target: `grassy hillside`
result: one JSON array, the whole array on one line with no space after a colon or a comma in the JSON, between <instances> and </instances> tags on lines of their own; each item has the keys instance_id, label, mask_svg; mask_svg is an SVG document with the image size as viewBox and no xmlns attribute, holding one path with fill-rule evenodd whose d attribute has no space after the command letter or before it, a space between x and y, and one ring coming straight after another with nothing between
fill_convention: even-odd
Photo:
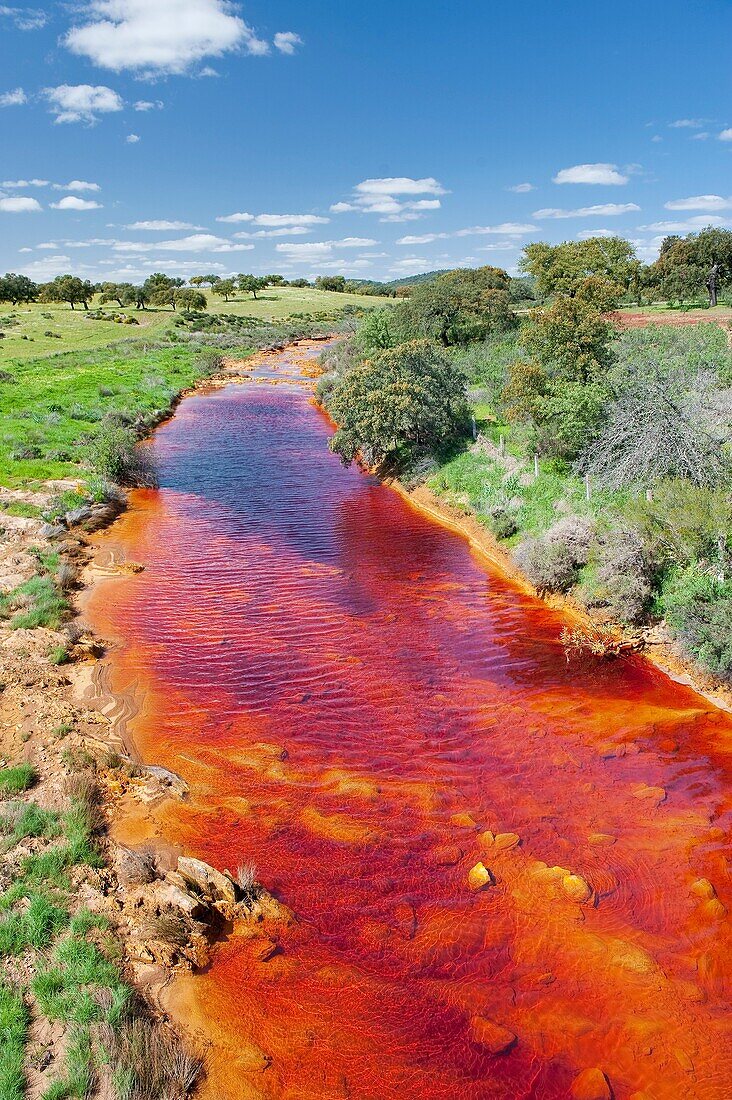
<instances>
[{"instance_id":1,"label":"grassy hillside","mask_svg":"<svg viewBox=\"0 0 732 1100\"><path fill-rule=\"evenodd\" d=\"M116 303L108 303L101 308L96 299L89 313L100 309L110 319L93 319L80 308L72 311L68 305L29 304L16 307L0 306L0 367L50 354L104 347L111 342L132 337L155 340L169 331L176 316L172 310L154 308L144 311L119 308ZM277 321L301 314L334 313L350 305L362 308L391 303L393 299L323 291L312 288L271 287L260 293L256 301L249 295L240 295L226 303L211 292L206 290L209 313L224 313ZM111 320L115 316L134 318L139 323L127 325Z\"/></svg>"}]
</instances>

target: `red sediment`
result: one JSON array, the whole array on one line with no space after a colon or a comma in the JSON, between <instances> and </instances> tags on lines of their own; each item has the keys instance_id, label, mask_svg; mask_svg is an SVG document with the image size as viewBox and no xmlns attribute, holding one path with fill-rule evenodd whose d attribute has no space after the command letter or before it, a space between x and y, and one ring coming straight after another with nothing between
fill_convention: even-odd
<instances>
[{"instance_id":1,"label":"red sediment","mask_svg":"<svg viewBox=\"0 0 732 1100\"><path fill-rule=\"evenodd\" d=\"M730 984L729 871L731 719L635 656L609 665L567 666L558 638L565 619L471 555L465 540L428 520L400 496L327 452L328 425L297 389L250 385L189 398L155 437L164 488L133 493L130 511L96 541L100 549L145 563L145 572L99 583L88 599L87 615L98 634L119 640L109 666L114 691L135 694L139 709L129 726L141 756L183 774L192 791L185 802L168 801L117 827L122 836L162 835L222 869L253 860L263 880L299 917L267 958L235 932L218 947L210 969L173 986L172 1013L213 1040L208 1098L387 1099L563 1098L607 1080L614 1096L722 1100L732 1094L732 1049L728 1041ZM468 873L480 863L488 872L473 890Z\"/></svg>"}]
</instances>

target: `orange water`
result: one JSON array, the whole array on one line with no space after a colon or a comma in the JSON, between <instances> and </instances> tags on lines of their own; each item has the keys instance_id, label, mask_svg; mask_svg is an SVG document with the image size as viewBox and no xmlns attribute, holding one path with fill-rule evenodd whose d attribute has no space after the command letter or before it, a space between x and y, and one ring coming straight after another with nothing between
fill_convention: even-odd
<instances>
[{"instance_id":1,"label":"orange water","mask_svg":"<svg viewBox=\"0 0 732 1100\"><path fill-rule=\"evenodd\" d=\"M175 1010L212 1039L210 1099L351 1097L355 1100L565 1097L579 1071L595 1065L607 1074L617 1098L731 1097L729 922L724 907L689 890L696 879L708 878L725 907L731 899L728 862L731 720L638 659L590 667L568 666L558 641L563 619L476 560L463 540L433 523L371 477L343 466L327 450L329 427L299 388L250 384L189 398L154 437L163 488L133 493L132 508L97 541L100 549L145 563L144 573L101 583L91 596L86 616L102 634L119 640L109 662L114 690L134 693L140 709L130 729L144 759L176 769L191 785L190 799L156 808L149 829L222 868L252 860L265 884L299 917L268 962L256 958L251 943L233 933L218 947L211 967L176 986ZM477 1041L470 1020L477 1015L495 1021L518 1036L511 1050L496 1056ZM582 875L596 892L590 904L576 904L542 864ZM522 843L506 852L480 846L479 832L517 832ZM497 884L474 894L466 873L481 858Z\"/></svg>"}]
</instances>

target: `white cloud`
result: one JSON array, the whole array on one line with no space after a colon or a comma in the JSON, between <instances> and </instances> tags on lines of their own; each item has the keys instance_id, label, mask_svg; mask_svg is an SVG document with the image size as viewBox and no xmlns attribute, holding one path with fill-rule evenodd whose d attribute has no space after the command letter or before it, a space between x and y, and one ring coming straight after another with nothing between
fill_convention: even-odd
<instances>
[{"instance_id":1,"label":"white cloud","mask_svg":"<svg viewBox=\"0 0 732 1100\"><path fill-rule=\"evenodd\" d=\"M612 230L605 228L600 229L590 230L585 230L578 232L576 236L578 240L589 240L595 238L611 238L616 236L616 233Z\"/></svg>"},{"instance_id":2,"label":"white cloud","mask_svg":"<svg viewBox=\"0 0 732 1100\"><path fill-rule=\"evenodd\" d=\"M12 20L16 28L22 31L30 31L43 28L46 24L47 20L46 14L42 11L35 9L18 8L0 5L0 17L5 17Z\"/></svg>"},{"instance_id":3,"label":"white cloud","mask_svg":"<svg viewBox=\"0 0 732 1100\"><path fill-rule=\"evenodd\" d=\"M531 191L535 190L535 186L528 182L524 182L508 187L507 190L518 194L531 192Z\"/></svg>"},{"instance_id":4,"label":"white cloud","mask_svg":"<svg viewBox=\"0 0 732 1100\"><path fill-rule=\"evenodd\" d=\"M560 170L553 178L554 184L626 185L629 177L619 172L616 165L608 163L590 163L588 164L581 164Z\"/></svg>"},{"instance_id":5,"label":"white cloud","mask_svg":"<svg viewBox=\"0 0 732 1100\"><path fill-rule=\"evenodd\" d=\"M699 140L703 141L708 139L710 135L708 131L702 131L692 135L692 140Z\"/></svg>"},{"instance_id":6,"label":"white cloud","mask_svg":"<svg viewBox=\"0 0 732 1100\"><path fill-rule=\"evenodd\" d=\"M277 252L283 254L289 261L310 262L333 258L334 250L343 249L369 247L379 243L374 240L367 238L348 237L338 240L321 242L293 243L278 243L275 247Z\"/></svg>"},{"instance_id":7,"label":"white cloud","mask_svg":"<svg viewBox=\"0 0 732 1100\"><path fill-rule=\"evenodd\" d=\"M117 112L123 110L123 102L119 94L106 86L83 85L63 85L44 89L44 94L49 103L51 112L56 116L55 123L66 123L85 122L89 124L96 122L98 114Z\"/></svg>"},{"instance_id":8,"label":"white cloud","mask_svg":"<svg viewBox=\"0 0 732 1100\"><path fill-rule=\"evenodd\" d=\"M707 120L703 119L683 118L668 123L670 128L680 128L701 129Z\"/></svg>"},{"instance_id":9,"label":"white cloud","mask_svg":"<svg viewBox=\"0 0 732 1100\"><path fill-rule=\"evenodd\" d=\"M37 212L42 209L41 205L35 198L23 196L14 196L10 197L0 197L0 212L11 213L16 213Z\"/></svg>"},{"instance_id":10,"label":"white cloud","mask_svg":"<svg viewBox=\"0 0 732 1100\"><path fill-rule=\"evenodd\" d=\"M428 211L440 208L440 198L409 198L409 196L427 195L434 196L445 195L447 192L437 180L432 177L417 179L409 177L369 178L356 185L351 200L346 202L338 202L329 207L332 213L358 212L383 215L380 220L387 222L395 222L416 220Z\"/></svg>"},{"instance_id":11,"label":"white cloud","mask_svg":"<svg viewBox=\"0 0 732 1100\"><path fill-rule=\"evenodd\" d=\"M444 239L449 237L449 233L429 233L420 235L408 235L398 239L395 244L402 246L411 246L431 243L439 239Z\"/></svg>"},{"instance_id":12,"label":"white cloud","mask_svg":"<svg viewBox=\"0 0 732 1100\"><path fill-rule=\"evenodd\" d=\"M533 217L538 219L551 218L564 218L604 216L618 216L626 213L639 211L640 207L633 203L619 204L608 203L568 210L553 208L545 208L534 212Z\"/></svg>"},{"instance_id":13,"label":"white cloud","mask_svg":"<svg viewBox=\"0 0 732 1100\"><path fill-rule=\"evenodd\" d=\"M236 14L233 4L225 0L90 0L85 10L86 22L70 30L63 41L71 51L89 59L99 66L119 72L127 69L150 76L187 73L197 63L208 57L219 57L228 52L240 49L254 55L269 53L269 44L258 37L253 29Z\"/></svg>"},{"instance_id":14,"label":"white cloud","mask_svg":"<svg viewBox=\"0 0 732 1100\"><path fill-rule=\"evenodd\" d=\"M93 192L98 193L101 189L100 185L94 182L82 180L74 179L65 184L52 184L55 190L80 192L78 191Z\"/></svg>"},{"instance_id":15,"label":"white cloud","mask_svg":"<svg viewBox=\"0 0 732 1100\"><path fill-rule=\"evenodd\" d=\"M732 128L728 128L721 131L718 136L719 140L726 142L732 141Z\"/></svg>"},{"instance_id":16,"label":"white cloud","mask_svg":"<svg viewBox=\"0 0 732 1100\"><path fill-rule=\"evenodd\" d=\"M328 223L330 219L316 215L304 214L261 214L253 217L253 222L258 225L276 227L296 225L307 225L324 224Z\"/></svg>"},{"instance_id":17,"label":"white cloud","mask_svg":"<svg viewBox=\"0 0 732 1100\"><path fill-rule=\"evenodd\" d=\"M225 216L220 216L216 218L216 222L227 223L233 223L252 222L255 216L247 212L238 212Z\"/></svg>"},{"instance_id":18,"label":"white cloud","mask_svg":"<svg viewBox=\"0 0 732 1100\"><path fill-rule=\"evenodd\" d=\"M412 256L396 260L390 270L397 274L401 274L426 270L430 266L428 261L422 258Z\"/></svg>"},{"instance_id":19,"label":"white cloud","mask_svg":"<svg viewBox=\"0 0 732 1100\"><path fill-rule=\"evenodd\" d=\"M139 253L157 250L163 251L204 252L219 253L244 251L253 249L255 245L247 244L236 244L226 239L211 234L197 233L186 237L158 242L147 242L115 241L112 247L116 251L130 253Z\"/></svg>"},{"instance_id":20,"label":"white cloud","mask_svg":"<svg viewBox=\"0 0 732 1100\"><path fill-rule=\"evenodd\" d=\"M664 205L667 210L697 210L713 212L732 209L732 198L724 198L720 196L708 194L668 201Z\"/></svg>"},{"instance_id":21,"label":"white cloud","mask_svg":"<svg viewBox=\"0 0 732 1100\"><path fill-rule=\"evenodd\" d=\"M20 106L27 103L27 96L22 87L0 94L0 107Z\"/></svg>"},{"instance_id":22,"label":"white cloud","mask_svg":"<svg viewBox=\"0 0 732 1100\"><path fill-rule=\"evenodd\" d=\"M482 252L517 250L517 241L498 241L478 248L477 251Z\"/></svg>"},{"instance_id":23,"label":"white cloud","mask_svg":"<svg viewBox=\"0 0 732 1100\"><path fill-rule=\"evenodd\" d=\"M68 273L71 262L70 256L63 255L43 256L45 257L33 261L22 269L21 273L41 282L52 279L59 275Z\"/></svg>"},{"instance_id":24,"label":"white cloud","mask_svg":"<svg viewBox=\"0 0 732 1100\"><path fill-rule=\"evenodd\" d=\"M474 235L494 235L513 236L517 237L526 235L537 231L537 227L529 223L512 223L503 223L493 226L475 226L466 228L456 231L455 236L460 237Z\"/></svg>"},{"instance_id":25,"label":"white cloud","mask_svg":"<svg viewBox=\"0 0 732 1100\"><path fill-rule=\"evenodd\" d=\"M141 140L139 135L133 133L129 133L126 138L126 143L132 144L136 144Z\"/></svg>"},{"instance_id":26,"label":"white cloud","mask_svg":"<svg viewBox=\"0 0 732 1100\"><path fill-rule=\"evenodd\" d=\"M639 231L672 234L690 232L696 232L708 226L726 227L732 225L729 220L713 215L698 215L683 221L660 221L638 227Z\"/></svg>"},{"instance_id":27,"label":"white cloud","mask_svg":"<svg viewBox=\"0 0 732 1100\"><path fill-rule=\"evenodd\" d=\"M267 238L297 236L311 233L312 229L305 226L292 226L266 230L259 230L253 233L242 231L233 235L237 238L242 239Z\"/></svg>"},{"instance_id":28,"label":"white cloud","mask_svg":"<svg viewBox=\"0 0 732 1100\"><path fill-rule=\"evenodd\" d=\"M21 179L19 180L6 180L1 182L0 187L7 189L25 189L29 187L43 188L49 185L49 181L41 179L37 179L25 180Z\"/></svg>"},{"instance_id":29,"label":"white cloud","mask_svg":"<svg viewBox=\"0 0 732 1100\"><path fill-rule=\"evenodd\" d=\"M129 230L167 231L186 230L201 228L192 224L180 221L166 220L144 220L131 223L123 227Z\"/></svg>"},{"instance_id":30,"label":"white cloud","mask_svg":"<svg viewBox=\"0 0 732 1100\"><path fill-rule=\"evenodd\" d=\"M274 42L275 48L285 55L293 55L297 47L303 44L301 37L293 32L277 32L274 37Z\"/></svg>"},{"instance_id":31,"label":"white cloud","mask_svg":"<svg viewBox=\"0 0 732 1100\"><path fill-rule=\"evenodd\" d=\"M73 195L68 195L63 198L57 203L51 203L53 209L65 211L85 211L97 209L101 209L103 205L93 200L84 199Z\"/></svg>"},{"instance_id":32,"label":"white cloud","mask_svg":"<svg viewBox=\"0 0 732 1100\"><path fill-rule=\"evenodd\" d=\"M164 105L163 101L159 100L154 101L140 100L133 103L133 109L138 112L146 112L163 109Z\"/></svg>"}]
</instances>

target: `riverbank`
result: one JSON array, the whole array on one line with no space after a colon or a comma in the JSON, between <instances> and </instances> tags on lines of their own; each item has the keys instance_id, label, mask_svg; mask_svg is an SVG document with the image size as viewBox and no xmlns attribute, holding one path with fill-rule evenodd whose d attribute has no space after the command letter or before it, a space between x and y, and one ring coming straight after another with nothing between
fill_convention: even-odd
<instances>
[{"instance_id":1,"label":"riverbank","mask_svg":"<svg viewBox=\"0 0 732 1100\"><path fill-rule=\"evenodd\" d=\"M569 620L588 633L600 628L609 632L609 637L626 650L637 652L675 682L687 686L714 706L727 712L732 712L732 689L705 674L679 650L669 632L659 625L640 630L630 630L617 623L608 624L607 618L579 605L575 600L557 593L543 594L537 591L508 552L470 510L454 507L423 484L414 489L407 489L397 481L389 481L391 487L423 513L464 537L476 553L533 596L567 616Z\"/></svg>"},{"instance_id":2,"label":"riverbank","mask_svg":"<svg viewBox=\"0 0 732 1100\"><path fill-rule=\"evenodd\" d=\"M104 645L90 634L76 613L88 586L98 580L89 533L112 521L125 505L119 494L106 504L87 504L76 477L26 487L0 489L1 524L0 589L12 594L11 610L0 624L0 838L5 861L0 887L0 994L8 998L15 1024L13 1045L0 1058L3 1099L45 1095L50 1087L71 1096L123 1095L127 1078L134 1073L159 1095L186 1096L201 1070L197 1052L185 1055L159 999L172 974L204 965L222 920L235 920L257 928L283 911L256 882L201 883L182 878L178 858L165 844L134 854L111 839L111 827L122 797L146 806L166 798L185 798L185 785L169 772L142 764L124 733L124 710L101 689ZM65 959L72 943L97 959L88 976L99 996L113 998L114 1014L96 1010L83 1023L74 1018L76 999L90 994L75 965ZM56 953L69 1005L51 1007L40 987L40 953ZM221 376L201 378L197 386L227 385L250 376L225 360ZM148 417L143 431L150 431L173 413L188 390L171 395L168 408ZM70 503L66 520L45 522L59 500ZM321 343L310 339L293 346L293 362ZM121 561L107 570L129 576L143 566ZM105 1061L95 1056L101 1026L108 1027ZM249 371L273 353L263 352L245 362ZM140 1001L129 1013L122 1004Z\"/></svg>"}]
</instances>

